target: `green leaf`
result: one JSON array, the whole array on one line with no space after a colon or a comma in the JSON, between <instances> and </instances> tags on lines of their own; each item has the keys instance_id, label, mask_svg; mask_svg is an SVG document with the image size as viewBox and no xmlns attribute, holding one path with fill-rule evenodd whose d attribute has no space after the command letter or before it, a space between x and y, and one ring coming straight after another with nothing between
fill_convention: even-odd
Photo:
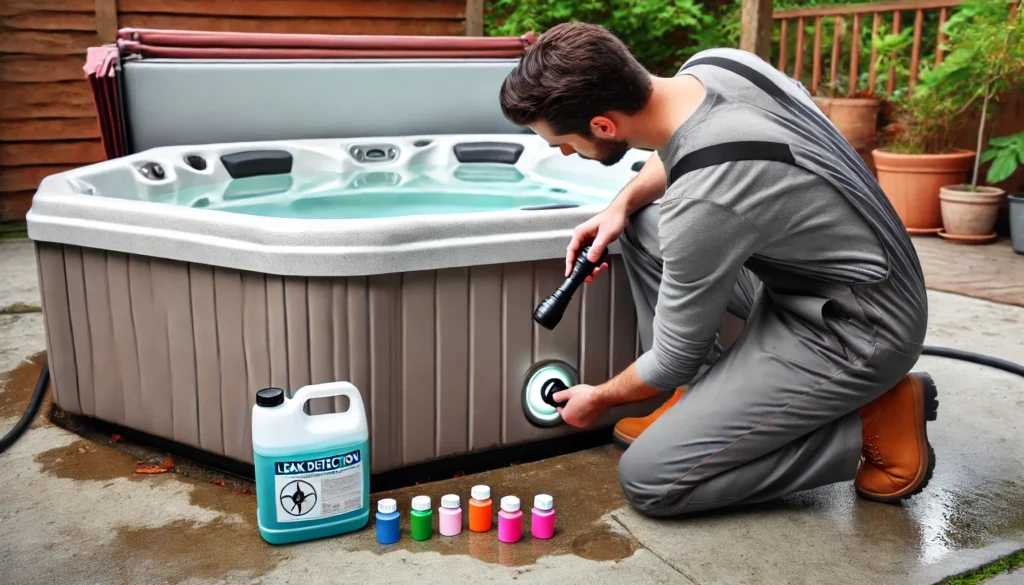
<instances>
[{"instance_id":1,"label":"green leaf","mask_svg":"<svg viewBox=\"0 0 1024 585\"><path fill-rule=\"evenodd\" d=\"M990 149L983 152L980 158L980 163L985 163L990 161L996 158L1000 151L996 149Z\"/></svg>"},{"instance_id":2,"label":"green leaf","mask_svg":"<svg viewBox=\"0 0 1024 585\"><path fill-rule=\"evenodd\" d=\"M1017 136L1007 136L994 138L989 141L989 145L997 147L1007 147L1013 145L1017 140Z\"/></svg>"},{"instance_id":3,"label":"green leaf","mask_svg":"<svg viewBox=\"0 0 1024 585\"><path fill-rule=\"evenodd\" d=\"M1008 150L1000 151L1000 152L989 169L987 175L987 180L990 184L1000 182L1010 177L1016 170L1018 165L1015 154Z\"/></svg>"}]
</instances>

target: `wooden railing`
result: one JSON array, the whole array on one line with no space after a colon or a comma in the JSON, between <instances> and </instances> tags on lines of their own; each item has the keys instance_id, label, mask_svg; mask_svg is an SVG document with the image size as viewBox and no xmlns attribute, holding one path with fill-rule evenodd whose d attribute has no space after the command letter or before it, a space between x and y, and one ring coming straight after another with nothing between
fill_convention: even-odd
<instances>
[{"instance_id":1,"label":"wooden railing","mask_svg":"<svg viewBox=\"0 0 1024 585\"><path fill-rule=\"evenodd\" d=\"M866 51L862 46L862 27L871 18L871 38L877 37L882 26L886 26L890 34L900 34L905 12L913 12L913 41L910 53L909 77L906 81L908 93L912 93L917 82L922 55L923 39L926 18L937 12L937 32L934 44L934 61L936 65L942 62L944 38L942 29L948 18L951 10L966 0L903 0L905 1L874 4L854 4L839 6L787 10L775 12L772 19L779 24L779 40L777 50L773 52L777 57L778 69L803 81L807 26L813 21L814 33L810 83L811 94L817 95L822 83L824 60L822 53L823 29L832 21L832 44L829 62L829 88L833 93L844 94L844 89L839 85L840 65L844 56L848 56L848 77L845 95L857 94L862 70L861 53ZM872 47L868 64L867 95L875 95L878 76L876 69L877 49ZM897 73L894 66L886 74L885 95L891 95L897 88ZM791 70L789 69L790 29L796 27L796 46ZM852 27L848 35L844 33L846 19L852 19ZM1018 8L1015 1L1011 9L1011 19Z\"/></svg>"}]
</instances>

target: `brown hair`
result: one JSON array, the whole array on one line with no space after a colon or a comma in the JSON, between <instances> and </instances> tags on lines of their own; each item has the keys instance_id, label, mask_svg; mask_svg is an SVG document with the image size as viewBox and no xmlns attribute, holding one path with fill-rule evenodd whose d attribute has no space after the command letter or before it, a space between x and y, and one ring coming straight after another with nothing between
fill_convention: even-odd
<instances>
[{"instance_id":1,"label":"brown hair","mask_svg":"<svg viewBox=\"0 0 1024 585\"><path fill-rule=\"evenodd\" d=\"M577 134L586 137L592 136L589 124L592 118L609 111L618 111L630 115L637 113L647 103L652 87L649 73L631 54L625 44L602 26L575 22L559 24L541 35L537 43L527 50L519 63L502 83L500 101L503 113L513 123L522 126L544 120L558 135Z\"/></svg>"}]
</instances>

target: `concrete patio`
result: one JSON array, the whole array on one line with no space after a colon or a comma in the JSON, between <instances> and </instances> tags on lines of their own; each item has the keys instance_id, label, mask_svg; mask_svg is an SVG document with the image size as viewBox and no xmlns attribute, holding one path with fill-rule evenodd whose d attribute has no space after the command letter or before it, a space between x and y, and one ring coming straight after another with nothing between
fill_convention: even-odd
<instances>
[{"instance_id":1,"label":"concrete patio","mask_svg":"<svg viewBox=\"0 0 1024 585\"><path fill-rule=\"evenodd\" d=\"M31 429L0 460L0 583L379 583L482 583L515 581L528 583L839 584L930 584L1024 548L1024 380L996 370L950 360L925 357L916 368L930 372L939 385L940 417L928 429L937 454L936 474L925 492L901 506L882 505L857 499L850 484L834 485L750 509L683 520L657 521L633 513L622 495L615 473L621 449L608 445L554 458L372 495L398 499L405 523L411 496L428 493L436 504L443 493L467 494L474 483L491 484L494 495L551 493L559 516L556 537L549 541L525 540L511 545L498 543L495 532L414 542L405 534L397 546L376 545L372 525L353 535L277 548L263 543L255 526L255 500L249 483L177 460L173 472L148 476L134 474L137 460L164 457L159 452L84 429L79 435L51 422L47 403ZM25 240L0 241L0 309L0 363L0 384L0 433L13 426L26 405L45 356L45 348L31 243ZM929 343L989 354L1019 362L1024 351L1024 292L1002 288L998 303L932 290ZM954 292L964 268L949 258L979 258L978 265L999 264L1010 284L1019 283L1024 261L1004 243L969 250L931 238L919 243L929 279ZM1024 571L999 576L1000 583L1024 582ZM942 267L929 259L944 258Z\"/></svg>"}]
</instances>

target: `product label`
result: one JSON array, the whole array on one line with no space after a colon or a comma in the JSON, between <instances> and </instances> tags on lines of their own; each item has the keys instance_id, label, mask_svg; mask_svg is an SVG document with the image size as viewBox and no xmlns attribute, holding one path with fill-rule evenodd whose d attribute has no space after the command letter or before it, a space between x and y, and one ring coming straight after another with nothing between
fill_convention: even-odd
<instances>
[{"instance_id":1,"label":"product label","mask_svg":"<svg viewBox=\"0 0 1024 585\"><path fill-rule=\"evenodd\" d=\"M276 462L274 467L275 485L277 496L277 521L282 522L302 521L329 517L357 510L361 505L363 497L363 468L360 450L313 459Z\"/></svg>"}]
</instances>

